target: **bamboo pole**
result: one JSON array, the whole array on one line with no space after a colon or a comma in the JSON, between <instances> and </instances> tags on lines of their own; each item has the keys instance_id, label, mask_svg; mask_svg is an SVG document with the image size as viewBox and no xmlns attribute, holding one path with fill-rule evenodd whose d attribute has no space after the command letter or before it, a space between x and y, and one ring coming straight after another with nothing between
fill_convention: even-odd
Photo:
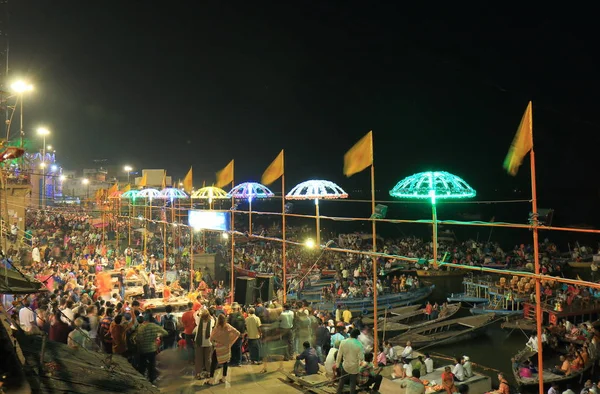
<instances>
[{"instance_id":1,"label":"bamboo pole","mask_svg":"<svg viewBox=\"0 0 600 394\"><path fill-rule=\"evenodd\" d=\"M191 227L189 228L190 232L190 277L189 292L192 292L193 286L193 282L194 262L194 248L193 244L194 236L194 229Z\"/></svg>"},{"instance_id":2,"label":"bamboo pole","mask_svg":"<svg viewBox=\"0 0 600 394\"><path fill-rule=\"evenodd\" d=\"M538 236L538 220L537 197L535 158L533 146L533 135L531 135L532 142L531 140L532 147L530 153L531 180L532 198L533 228L533 236L534 258L536 278L535 294L536 302L536 324L538 347L538 367L539 389L539 394L544 394L543 369L542 317L541 294L540 268ZM531 129L533 129L532 118L530 118L531 125ZM529 113L531 117L531 111Z\"/></svg>"},{"instance_id":3,"label":"bamboo pole","mask_svg":"<svg viewBox=\"0 0 600 394\"><path fill-rule=\"evenodd\" d=\"M374 318L374 355L378 355L378 299L377 278L378 280L377 271L377 257L372 256L373 294ZM377 253L377 240L376 229L375 212L376 208L375 199L375 178L374 165L372 162L371 167L371 194L372 216L371 214L372 222L372 248L373 252ZM371 143L371 157L373 157L373 148Z\"/></svg>"},{"instance_id":4,"label":"bamboo pole","mask_svg":"<svg viewBox=\"0 0 600 394\"><path fill-rule=\"evenodd\" d=\"M281 181L282 179L282 241L283 239L282 248L282 271L283 293L283 303L286 304L287 294L287 280L286 276L287 270L286 245L287 247L286 238L286 224L285 201L285 174L282 174Z\"/></svg>"},{"instance_id":5,"label":"bamboo pole","mask_svg":"<svg viewBox=\"0 0 600 394\"><path fill-rule=\"evenodd\" d=\"M231 202L231 284L230 290L231 298L230 303L234 303L234 288L235 266L235 222L234 207L235 201L232 195ZM232 176L231 189L235 186L234 182L234 178L233 174L235 174L234 169L234 163L232 159Z\"/></svg>"}]
</instances>

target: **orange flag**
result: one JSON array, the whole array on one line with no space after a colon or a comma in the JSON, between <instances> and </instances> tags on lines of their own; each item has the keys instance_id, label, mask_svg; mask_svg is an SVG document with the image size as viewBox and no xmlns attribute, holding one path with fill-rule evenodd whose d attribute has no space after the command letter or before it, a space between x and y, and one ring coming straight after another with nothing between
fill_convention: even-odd
<instances>
[{"instance_id":1,"label":"orange flag","mask_svg":"<svg viewBox=\"0 0 600 394\"><path fill-rule=\"evenodd\" d=\"M373 146L372 131L369 131L366 135L353 146L344 156L344 174L348 177L362 171L373 164Z\"/></svg>"},{"instance_id":2,"label":"orange flag","mask_svg":"<svg viewBox=\"0 0 600 394\"><path fill-rule=\"evenodd\" d=\"M116 183L108 189L107 196L110 196L117 191L118 191L118 183Z\"/></svg>"},{"instance_id":3,"label":"orange flag","mask_svg":"<svg viewBox=\"0 0 600 394\"><path fill-rule=\"evenodd\" d=\"M230 161L223 169L216 173L216 182L215 186L221 188L228 184L233 182L234 176L234 160Z\"/></svg>"},{"instance_id":4,"label":"orange flag","mask_svg":"<svg viewBox=\"0 0 600 394\"><path fill-rule=\"evenodd\" d=\"M531 100L528 104L516 134L504 162L504 167L510 175L515 176L525 157L529 151L533 149L532 118L532 104Z\"/></svg>"},{"instance_id":5,"label":"orange flag","mask_svg":"<svg viewBox=\"0 0 600 394\"><path fill-rule=\"evenodd\" d=\"M138 185L138 186L142 187L146 187L147 183L147 174L144 172L142 177Z\"/></svg>"},{"instance_id":6,"label":"orange flag","mask_svg":"<svg viewBox=\"0 0 600 394\"><path fill-rule=\"evenodd\" d=\"M265 185L270 185L282 176L284 175L284 150L281 151L271 164L268 167L264 172L262 176L261 183Z\"/></svg>"},{"instance_id":7,"label":"orange flag","mask_svg":"<svg viewBox=\"0 0 600 394\"><path fill-rule=\"evenodd\" d=\"M122 190L123 192L124 193L131 190L131 185L129 184L126 186L124 186L126 187Z\"/></svg>"},{"instance_id":8,"label":"orange flag","mask_svg":"<svg viewBox=\"0 0 600 394\"><path fill-rule=\"evenodd\" d=\"M192 167L190 167L190 169L186 175L183 181L183 187L185 192L189 194L192 191L193 187L193 176Z\"/></svg>"}]
</instances>

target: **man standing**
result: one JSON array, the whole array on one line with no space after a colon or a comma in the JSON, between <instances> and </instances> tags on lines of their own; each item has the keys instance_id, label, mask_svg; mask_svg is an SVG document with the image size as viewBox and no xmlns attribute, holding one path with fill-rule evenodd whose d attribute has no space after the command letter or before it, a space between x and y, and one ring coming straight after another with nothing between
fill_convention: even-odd
<instances>
[{"instance_id":1,"label":"man standing","mask_svg":"<svg viewBox=\"0 0 600 394\"><path fill-rule=\"evenodd\" d=\"M136 337L136 342L138 346L139 358L140 363L138 371L144 376L147 369L149 381L153 384L156 379L156 359L157 347L156 338L168 335L167 331L158 325L151 322L152 316L150 312L144 314L144 321L138 329Z\"/></svg>"},{"instance_id":2,"label":"man standing","mask_svg":"<svg viewBox=\"0 0 600 394\"><path fill-rule=\"evenodd\" d=\"M150 297L149 284L149 280L147 275L145 271L143 270L141 271L138 269L135 270L137 277L140 278L142 284L143 292L144 293L143 298L147 299Z\"/></svg>"},{"instance_id":3,"label":"man standing","mask_svg":"<svg viewBox=\"0 0 600 394\"><path fill-rule=\"evenodd\" d=\"M28 299L26 302L25 300L23 307L19 311L19 323L21 328L26 332L30 332L35 325L35 314L30 307L30 303Z\"/></svg>"},{"instance_id":4,"label":"man standing","mask_svg":"<svg viewBox=\"0 0 600 394\"><path fill-rule=\"evenodd\" d=\"M184 312L181 318L184 329L184 336L186 344L188 355L188 362L192 364L195 356L194 351L195 353L193 338L193 332L196 325L193 308L194 304L192 302L188 302L188 311Z\"/></svg>"},{"instance_id":5,"label":"man standing","mask_svg":"<svg viewBox=\"0 0 600 394\"><path fill-rule=\"evenodd\" d=\"M149 277L149 281L150 297L152 299L156 298L156 289L157 285L156 280L155 271L156 270L152 269Z\"/></svg>"},{"instance_id":6,"label":"man standing","mask_svg":"<svg viewBox=\"0 0 600 394\"><path fill-rule=\"evenodd\" d=\"M260 364L260 351L261 321L259 317L255 314L255 308L250 307L248 311L249 316L245 320L245 326L248 338L248 343L250 358L252 364Z\"/></svg>"},{"instance_id":7,"label":"man standing","mask_svg":"<svg viewBox=\"0 0 600 394\"><path fill-rule=\"evenodd\" d=\"M337 390L337 394L342 394L346 382L350 382L350 394L355 394L360 363L364 360L364 350L362 345L357 339L360 334L359 329L353 329L350 334L351 337L341 342L336 358L336 366L340 371L339 373L340 377Z\"/></svg>"},{"instance_id":8,"label":"man standing","mask_svg":"<svg viewBox=\"0 0 600 394\"><path fill-rule=\"evenodd\" d=\"M119 294L120 292L121 300L124 301L125 299L125 270L123 269L121 269L118 278Z\"/></svg>"},{"instance_id":9,"label":"man standing","mask_svg":"<svg viewBox=\"0 0 600 394\"><path fill-rule=\"evenodd\" d=\"M241 366L241 361L242 355L241 348L243 340L243 335L246 331L245 321L243 316L240 311L240 307L238 303L234 302L232 305L232 313L229 314L228 319L228 323L241 333L231 347L231 354L230 365L234 367Z\"/></svg>"},{"instance_id":10,"label":"man standing","mask_svg":"<svg viewBox=\"0 0 600 394\"><path fill-rule=\"evenodd\" d=\"M294 352L293 347L293 332L294 312L290 309L290 305L286 303L284 306L284 311L280 314L279 321L279 326L281 334L281 338L287 345L286 354L284 360L286 361L290 360L293 356Z\"/></svg>"}]
</instances>

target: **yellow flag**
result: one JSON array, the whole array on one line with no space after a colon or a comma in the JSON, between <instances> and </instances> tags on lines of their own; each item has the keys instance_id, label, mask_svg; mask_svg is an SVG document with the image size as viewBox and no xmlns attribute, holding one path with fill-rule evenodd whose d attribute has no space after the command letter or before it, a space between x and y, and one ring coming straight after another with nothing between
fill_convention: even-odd
<instances>
[{"instance_id":1,"label":"yellow flag","mask_svg":"<svg viewBox=\"0 0 600 394\"><path fill-rule=\"evenodd\" d=\"M362 171L373 164L373 146L372 131L370 131L349 150L344 156L344 174L348 177Z\"/></svg>"},{"instance_id":2,"label":"yellow flag","mask_svg":"<svg viewBox=\"0 0 600 394\"><path fill-rule=\"evenodd\" d=\"M532 104L530 100L521 121L519 127L504 162L504 167L510 175L515 176L525 157L533 147L532 120Z\"/></svg>"},{"instance_id":3,"label":"yellow flag","mask_svg":"<svg viewBox=\"0 0 600 394\"><path fill-rule=\"evenodd\" d=\"M146 187L147 183L147 174L145 173L143 173L143 175L138 185L138 186L142 187Z\"/></svg>"},{"instance_id":4,"label":"yellow flag","mask_svg":"<svg viewBox=\"0 0 600 394\"><path fill-rule=\"evenodd\" d=\"M166 187L166 169L163 174L162 184L161 185L161 189L165 189Z\"/></svg>"},{"instance_id":5,"label":"yellow flag","mask_svg":"<svg viewBox=\"0 0 600 394\"><path fill-rule=\"evenodd\" d=\"M284 175L284 150L281 151L271 164L268 167L264 172L262 176L261 183L265 185L270 185L282 176Z\"/></svg>"},{"instance_id":6,"label":"yellow flag","mask_svg":"<svg viewBox=\"0 0 600 394\"><path fill-rule=\"evenodd\" d=\"M192 167L190 167L190 169L186 175L183 181L183 187L185 192L189 194L192 191L193 187L193 176Z\"/></svg>"},{"instance_id":7,"label":"yellow flag","mask_svg":"<svg viewBox=\"0 0 600 394\"><path fill-rule=\"evenodd\" d=\"M118 191L118 183L115 183L114 185L109 188L107 195L110 196L117 191Z\"/></svg>"},{"instance_id":8,"label":"yellow flag","mask_svg":"<svg viewBox=\"0 0 600 394\"><path fill-rule=\"evenodd\" d=\"M234 159L229 163L223 169L216 173L216 182L215 186L221 188L228 184L233 182L234 176Z\"/></svg>"},{"instance_id":9,"label":"yellow flag","mask_svg":"<svg viewBox=\"0 0 600 394\"><path fill-rule=\"evenodd\" d=\"M125 189L124 187L122 191L124 192L122 193L124 193L128 191L130 191L131 187L131 186L129 183L126 187L125 185Z\"/></svg>"}]
</instances>

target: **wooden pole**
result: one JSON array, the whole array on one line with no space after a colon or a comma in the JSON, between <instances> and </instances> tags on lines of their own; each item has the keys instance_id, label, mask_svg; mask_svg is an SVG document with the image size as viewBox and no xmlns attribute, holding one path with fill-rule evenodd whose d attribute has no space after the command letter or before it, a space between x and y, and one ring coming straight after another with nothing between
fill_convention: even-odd
<instances>
[{"instance_id":1,"label":"wooden pole","mask_svg":"<svg viewBox=\"0 0 600 394\"><path fill-rule=\"evenodd\" d=\"M163 224L163 283L166 287L166 272L167 252L167 225L166 220Z\"/></svg>"},{"instance_id":2,"label":"wooden pole","mask_svg":"<svg viewBox=\"0 0 600 394\"><path fill-rule=\"evenodd\" d=\"M234 199L232 195L231 204L231 280L230 289L231 298L230 303L233 303L234 297L234 287L235 265L235 225L234 227L235 222ZM234 188L234 178L232 175L232 180L231 187ZM234 164L232 159L232 174L234 174Z\"/></svg>"},{"instance_id":3,"label":"wooden pole","mask_svg":"<svg viewBox=\"0 0 600 394\"><path fill-rule=\"evenodd\" d=\"M189 228L190 232L190 277L189 292L192 292L193 287L193 283L194 255L194 247L193 243L194 239L194 229L191 227Z\"/></svg>"},{"instance_id":4,"label":"wooden pole","mask_svg":"<svg viewBox=\"0 0 600 394\"><path fill-rule=\"evenodd\" d=\"M375 358L378 354L378 302L377 279L378 279L377 272L377 257L373 256L372 259L373 292L374 320L374 348L373 348ZM372 163L371 168L371 196L372 214L371 218L372 226L372 248L373 252L377 252L377 244L376 227L375 212L376 208L375 197L375 178L374 166ZM373 148L371 143L371 157L373 154Z\"/></svg>"},{"instance_id":5,"label":"wooden pole","mask_svg":"<svg viewBox=\"0 0 600 394\"><path fill-rule=\"evenodd\" d=\"M314 201L315 205L316 219L316 244L319 249L321 245L320 238L320 223L319 204L319 199L315 197Z\"/></svg>"},{"instance_id":6,"label":"wooden pole","mask_svg":"<svg viewBox=\"0 0 600 394\"><path fill-rule=\"evenodd\" d=\"M535 295L536 301L536 324L538 347L538 367L539 389L539 394L544 394L543 372L542 323L541 287L539 253L538 234L538 218L537 197L535 157L533 146L533 130L532 111L529 111L531 130L531 144L532 148L530 152L531 181L532 197L533 229L534 264L536 277Z\"/></svg>"},{"instance_id":7,"label":"wooden pole","mask_svg":"<svg viewBox=\"0 0 600 394\"><path fill-rule=\"evenodd\" d=\"M283 293L283 298L282 302L286 304L287 294L286 271L287 260L286 255L286 225L285 202L285 175L283 174L281 178L282 182L282 237L283 241L282 246L282 271Z\"/></svg>"}]
</instances>

